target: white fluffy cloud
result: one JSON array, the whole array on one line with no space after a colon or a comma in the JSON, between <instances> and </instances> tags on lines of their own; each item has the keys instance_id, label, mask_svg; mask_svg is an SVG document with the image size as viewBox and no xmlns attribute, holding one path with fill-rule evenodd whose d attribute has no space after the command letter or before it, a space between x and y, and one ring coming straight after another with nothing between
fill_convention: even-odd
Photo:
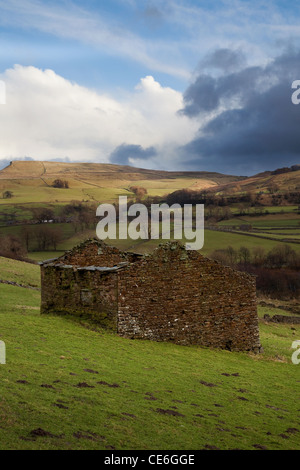
<instances>
[{"instance_id":1,"label":"white fluffy cloud","mask_svg":"<svg viewBox=\"0 0 300 470\"><path fill-rule=\"evenodd\" d=\"M151 146L156 147L157 155L152 162L142 162L146 166L168 167L168 159L173 158L172 151L179 145L183 145L191 140L195 135L198 125L177 112L184 106L182 94L170 88L163 87L150 76L143 78L133 91L118 99L78 85L69 81L58 75L54 71L16 65L14 68L6 70L0 77L6 83L6 105L0 105L0 158L18 158L26 156L41 160L67 157L71 160L108 162L110 153L121 144L139 145L144 148Z\"/></svg>"}]
</instances>

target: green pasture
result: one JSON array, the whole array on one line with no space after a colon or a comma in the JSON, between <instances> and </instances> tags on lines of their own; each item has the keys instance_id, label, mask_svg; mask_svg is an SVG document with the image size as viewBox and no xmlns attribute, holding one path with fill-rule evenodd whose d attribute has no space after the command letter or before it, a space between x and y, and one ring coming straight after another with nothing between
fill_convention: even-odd
<instances>
[{"instance_id":1,"label":"green pasture","mask_svg":"<svg viewBox=\"0 0 300 470\"><path fill-rule=\"evenodd\" d=\"M300 326L268 324L260 320L260 334L264 352L259 355L237 353L194 346L178 346L173 344L124 339L88 323L66 317L39 315L40 291L0 284L0 339L6 342L7 363L0 366L0 414L1 420L0 449L29 450L102 450L191 450L215 448L222 449L272 449L276 450L299 449L300 415L296 398L300 391L298 366L291 363L292 342L300 336ZM22 278L23 284L38 283L38 266L0 259L1 276L11 280ZM260 316L271 311L266 308L260 308Z\"/></svg>"}]
</instances>

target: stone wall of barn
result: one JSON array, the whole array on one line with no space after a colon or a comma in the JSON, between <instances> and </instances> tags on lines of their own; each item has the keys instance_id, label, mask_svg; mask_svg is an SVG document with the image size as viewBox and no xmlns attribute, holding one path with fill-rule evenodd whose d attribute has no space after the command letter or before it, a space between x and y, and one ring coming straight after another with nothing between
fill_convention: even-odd
<instances>
[{"instance_id":1,"label":"stone wall of barn","mask_svg":"<svg viewBox=\"0 0 300 470\"><path fill-rule=\"evenodd\" d=\"M42 286L41 313L69 314L93 319L103 326L117 331L119 335L131 338L143 338L159 341L171 341L181 345L195 344L232 350L258 351L260 347L256 299L255 277L237 271L202 256L197 251L186 251L183 246L175 242L171 242L164 244L150 255L140 256L121 252L117 249L96 241L88 241L56 260L50 261L41 266Z\"/></svg>"},{"instance_id":2,"label":"stone wall of barn","mask_svg":"<svg viewBox=\"0 0 300 470\"><path fill-rule=\"evenodd\" d=\"M170 341L181 345L193 344L235 350L259 351L260 347L256 300L256 282L254 277L246 273L239 272L200 255L195 251L187 251L177 243L168 243L163 245L151 255L119 272L118 325L118 334L131 338L146 338L157 341Z\"/></svg>"},{"instance_id":3,"label":"stone wall of barn","mask_svg":"<svg viewBox=\"0 0 300 470\"><path fill-rule=\"evenodd\" d=\"M123 262L135 262L140 257L137 254L124 252L115 247L106 245L106 244L99 240L93 239L84 242L65 254L57 260L57 263L68 265L83 267L91 266L104 267L112 267Z\"/></svg>"},{"instance_id":4,"label":"stone wall of barn","mask_svg":"<svg viewBox=\"0 0 300 470\"><path fill-rule=\"evenodd\" d=\"M64 267L64 265L50 265L41 266L42 293L41 302L41 313L69 314L94 320L102 326L117 331L117 301L118 297L117 290L117 270L112 270L102 271L83 268L69 267Z\"/></svg>"}]
</instances>

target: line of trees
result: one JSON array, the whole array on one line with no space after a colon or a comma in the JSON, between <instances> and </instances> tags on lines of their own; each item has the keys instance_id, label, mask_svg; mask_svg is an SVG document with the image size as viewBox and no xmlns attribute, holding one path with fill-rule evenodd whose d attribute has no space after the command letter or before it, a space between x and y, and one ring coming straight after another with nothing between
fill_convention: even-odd
<instances>
[{"instance_id":1,"label":"line of trees","mask_svg":"<svg viewBox=\"0 0 300 470\"><path fill-rule=\"evenodd\" d=\"M96 214L97 203L88 204L84 204L78 201L74 201L69 204L63 207L62 211L60 216L62 220L70 222L74 228L74 232L76 233L83 230L96 227L98 220Z\"/></svg>"},{"instance_id":2,"label":"line of trees","mask_svg":"<svg viewBox=\"0 0 300 470\"><path fill-rule=\"evenodd\" d=\"M79 201L73 201L63 207L58 216L51 208L40 207L31 209L32 215L31 223L24 225L18 234L10 235L0 234L0 256L17 259L27 259L28 252L37 251L57 250L58 246L64 239L64 231L58 224L67 222L71 224L75 233L96 227L98 220L96 216L96 210L97 204L84 204Z\"/></svg>"},{"instance_id":3,"label":"line of trees","mask_svg":"<svg viewBox=\"0 0 300 470\"><path fill-rule=\"evenodd\" d=\"M217 249L209 256L225 265L247 272L256 276L256 283L258 292L274 298L281 299L300 298L300 255L287 244L279 244L267 252L261 247L256 247L251 250L243 246L238 249L229 246L225 249Z\"/></svg>"},{"instance_id":4,"label":"line of trees","mask_svg":"<svg viewBox=\"0 0 300 470\"><path fill-rule=\"evenodd\" d=\"M61 228L47 225L41 225L39 226L25 226L19 235L4 235L0 236L0 256L16 259L27 259L28 253L30 251L46 251L50 249L56 251L58 244L62 242L63 238L63 232Z\"/></svg>"},{"instance_id":5,"label":"line of trees","mask_svg":"<svg viewBox=\"0 0 300 470\"><path fill-rule=\"evenodd\" d=\"M40 226L32 227L24 227L20 237L22 241L25 246L27 251L45 251L50 249L56 250L58 245L63 239L63 230L59 227L45 225Z\"/></svg>"},{"instance_id":6,"label":"line of trees","mask_svg":"<svg viewBox=\"0 0 300 470\"><path fill-rule=\"evenodd\" d=\"M225 264L232 266L243 264L252 264L256 266L262 266L270 269L281 268L289 268L300 271L300 255L287 244L278 244L269 251L267 253L264 248L259 246L254 248L251 250L243 245L239 249L235 249L231 246L229 246L225 249L219 249L210 254L211 258L215 259Z\"/></svg>"},{"instance_id":7,"label":"line of trees","mask_svg":"<svg viewBox=\"0 0 300 470\"><path fill-rule=\"evenodd\" d=\"M279 192L279 187L274 183L270 183L267 188L269 194L267 194L262 191L246 191L242 192L241 188L237 183L236 187L219 194L214 193L212 189L209 190L195 191L187 189L178 190L167 195L165 197L166 202L170 204L176 203L183 204L205 204L205 206L223 207L233 204L239 204L246 208L255 208L267 205L279 206L287 204L300 204L300 191L296 190L287 190L283 192Z\"/></svg>"}]
</instances>

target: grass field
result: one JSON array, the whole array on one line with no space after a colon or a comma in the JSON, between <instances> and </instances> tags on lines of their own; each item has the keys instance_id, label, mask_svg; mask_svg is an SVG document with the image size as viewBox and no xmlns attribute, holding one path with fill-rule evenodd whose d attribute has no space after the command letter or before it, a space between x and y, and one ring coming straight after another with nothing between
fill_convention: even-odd
<instances>
[{"instance_id":1,"label":"grass field","mask_svg":"<svg viewBox=\"0 0 300 470\"><path fill-rule=\"evenodd\" d=\"M280 227L280 228L291 227L297 229L300 225L300 215L296 214L292 212L283 212L285 213L268 214L260 216L248 216L238 217L227 220L220 222L221 227L223 225L238 226L244 224L248 224L257 229Z\"/></svg>"},{"instance_id":2,"label":"grass field","mask_svg":"<svg viewBox=\"0 0 300 470\"><path fill-rule=\"evenodd\" d=\"M267 252L279 244L289 244L296 252L300 252L300 244L297 244L285 242L281 242L278 240L270 240L263 237L256 237L246 233L236 233L211 230L206 229L204 233L204 245L200 252L204 255L210 255L214 250L221 249L225 249L230 246L237 250L241 247L244 246L251 250L257 247L262 247ZM140 240L134 241L130 240L110 241L110 243L117 246L122 249L127 249L141 253L149 253L160 244L164 240ZM181 238L183 243L190 242L185 238ZM88 232L89 236L94 236L93 231ZM63 244L59 246L61 248L66 245ZM77 238L72 240L77 242Z\"/></svg>"},{"instance_id":3,"label":"grass field","mask_svg":"<svg viewBox=\"0 0 300 470\"><path fill-rule=\"evenodd\" d=\"M216 249L225 249L231 246L237 250L241 247L246 247L252 250L256 247L262 247L267 252L279 244L289 244L293 250L300 253L300 244L290 242L290 240L300 240L300 235L296 232L292 231L287 234L279 234L275 231L274 233L261 233L259 237L255 236L251 236L251 233L243 232L236 233L211 230L205 230L204 237L204 245L200 252L208 257ZM70 250L75 246L88 238L92 238L96 237L96 229L89 229L75 234L71 224L55 224L55 227L60 227L63 231L64 239L57 245L57 251L50 249L47 251L34 251L29 253L29 258L35 261L39 261L54 258L63 254L66 250ZM139 253L149 253L165 240L160 239L154 240L135 240L128 239L126 240L106 240L106 243L116 246L123 250L135 251ZM21 234L22 230L22 226L12 226L10 227L4 227L0 229L0 233L5 235L10 234ZM184 238L181 241L185 243L190 241ZM269 237L275 239L270 241Z\"/></svg>"},{"instance_id":4,"label":"grass field","mask_svg":"<svg viewBox=\"0 0 300 470\"><path fill-rule=\"evenodd\" d=\"M260 323L260 334L264 352L257 356L198 347L192 347L138 340L129 340L65 317L39 315L40 291L0 283L0 339L5 341L7 350L7 365L0 365L0 449L98 449L193 450L205 448L232 449L300 449L299 367L291 362L291 343L300 336L299 326ZM0 258L1 279L39 287L39 266ZM259 308L260 318L265 313L274 313L267 308Z\"/></svg>"},{"instance_id":5,"label":"grass field","mask_svg":"<svg viewBox=\"0 0 300 470\"><path fill-rule=\"evenodd\" d=\"M268 251L280 244L278 241L255 237L246 234L214 231L210 230L205 230L205 236L204 247L201 251L202 253L207 255L216 249L223 249L231 246L238 250L243 245L251 250L256 247L261 247ZM300 251L300 244L289 244L293 249L298 252Z\"/></svg>"}]
</instances>

